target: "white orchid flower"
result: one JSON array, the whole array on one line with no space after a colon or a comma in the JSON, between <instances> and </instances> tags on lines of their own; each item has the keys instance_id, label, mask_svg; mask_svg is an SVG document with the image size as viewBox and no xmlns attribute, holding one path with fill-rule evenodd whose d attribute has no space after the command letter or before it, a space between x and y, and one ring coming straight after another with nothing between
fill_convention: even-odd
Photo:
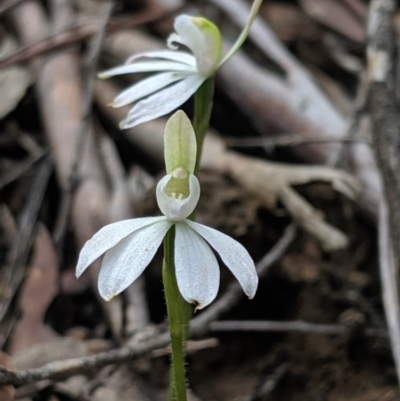
<instances>
[{"instance_id":1,"label":"white orchid flower","mask_svg":"<svg viewBox=\"0 0 400 401\"><path fill-rule=\"evenodd\" d=\"M222 40L220 32L216 25L204 18L181 15L176 18L174 24L175 32L171 34L167 41L167 45L171 50L150 51L137 54L130 58L124 65L116 67L99 74L99 78L108 78L113 76L131 73L156 72L158 73L138 82L122 92L115 99L111 106L120 107L137 102L129 112L125 120L120 123L120 129L127 129L170 113L188 100L198 89L206 79L212 76L219 67L231 57L241 47L248 33L263 0L256 0L253 5L248 22L235 44L226 56L222 60ZM181 44L188 48L193 54L179 50L176 44Z\"/></svg>"},{"instance_id":2,"label":"white orchid flower","mask_svg":"<svg viewBox=\"0 0 400 401\"><path fill-rule=\"evenodd\" d=\"M91 263L104 254L98 281L100 295L107 300L120 293L139 277L153 258L168 230L175 225L175 244L174 255L177 283L182 296L187 302L195 304L197 309L202 309L214 300L218 292L220 276L218 262L209 245L215 250L240 283L245 293L250 299L254 297L258 283L258 279L254 263L245 248L239 243L223 233L188 219L198 203L200 192L199 180L193 175L196 157L196 141L193 127L184 112L178 111L168 120L165 131L165 155L167 175L159 182L156 191L158 205L165 216L140 218L122 221L105 226L87 242L80 253L76 273L78 278Z\"/></svg>"}]
</instances>

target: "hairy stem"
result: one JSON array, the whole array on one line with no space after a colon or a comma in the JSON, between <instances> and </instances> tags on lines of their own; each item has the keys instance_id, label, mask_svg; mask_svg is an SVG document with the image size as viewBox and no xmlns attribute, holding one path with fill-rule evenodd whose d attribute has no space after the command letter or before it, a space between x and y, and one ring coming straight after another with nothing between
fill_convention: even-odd
<instances>
[{"instance_id":1,"label":"hairy stem","mask_svg":"<svg viewBox=\"0 0 400 401\"><path fill-rule=\"evenodd\" d=\"M165 237L165 251L163 265L163 278L165 295L169 320L172 353L171 376L171 380L169 392L169 401L187 401L186 388L185 363L185 349L192 309L191 305L184 300L181 295L178 287L175 273L174 256L174 249L175 229L173 226ZM210 119L213 102L214 84L213 78L209 78L204 82L195 95L195 101L193 125L196 134L197 148L195 174L198 173L204 138L208 128ZM194 220L194 212L189 218Z\"/></svg>"},{"instance_id":2,"label":"hairy stem","mask_svg":"<svg viewBox=\"0 0 400 401\"><path fill-rule=\"evenodd\" d=\"M169 392L169 401L187 401L186 390L185 363L185 350L190 318L192 311L191 305L183 299L178 289L175 272L174 257L174 247L175 229L173 226L167 234L165 240L165 253L163 265L163 278L165 295L169 320L172 353L171 376L171 380Z\"/></svg>"}]
</instances>

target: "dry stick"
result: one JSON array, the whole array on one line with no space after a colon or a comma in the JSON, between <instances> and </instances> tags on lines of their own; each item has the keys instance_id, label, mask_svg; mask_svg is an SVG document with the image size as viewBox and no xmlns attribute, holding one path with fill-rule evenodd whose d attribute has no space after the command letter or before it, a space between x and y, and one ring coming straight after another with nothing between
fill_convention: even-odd
<instances>
[{"instance_id":1,"label":"dry stick","mask_svg":"<svg viewBox=\"0 0 400 401\"><path fill-rule=\"evenodd\" d=\"M375 154L380 170L384 186L384 195L380 200L379 229L380 274L385 311L398 379L400 384L400 302L398 290L398 276L400 261L400 158L399 154L400 144L400 130L398 116L398 107L395 88L396 54L396 46L393 22L396 5L395 0L371 0L369 10L367 58L368 64L368 90L367 103L371 118Z\"/></svg>"},{"instance_id":2,"label":"dry stick","mask_svg":"<svg viewBox=\"0 0 400 401\"><path fill-rule=\"evenodd\" d=\"M168 345L170 341L169 334L166 333L144 343L130 347L126 346L113 350L86 357L70 359L49 363L39 368L30 369L23 371L10 371L0 367L0 385L11 384L17 386L21 386L27 384L44 380L60 380L75 375L80 374L104 367L109 364L120 363L143 355L151 351L162 348Z\"/></svg>"},{"instance_id":3,"label":"dry stick","mask_svg":"<svg viewBox=\"0 0 400 401\"><path fill-rule=\"evenodd\" d=\"M1 277L1 292L2 297L0 305L0 322L7 312L11 301L15 293L22 281L25 275L25 265L27 261L39 212L44 196L52 169L52 163L49 159L45 159L39 167L34 178L28 199L21 213L18 224L19 232L18 236L10 252L8 267L6 271L6 277Z\"/></svg>"},{"instance_id":4,"label":"dry stick","mask_svg":"<svg viewBox=\"0 0 400 401\"><path fill-rule=\"evenodd\" d=\"M111 0L104 5L102 21L99 31L93 39L84 63L83 90L84 95L82 109L82 117L81 124L78 130L75 155L71 168L68 187L64 193L60 211L54 233L54 239L59 248L63 240L66 230L74 193L79 179L79 170L83 155L88 130L91 129L91 115L96 73L98 61L108 22L111 16L112 10L115 2Z\"/></svg>"},{"instance_id":5,"label":"dry stick","mask_svg":"<svg viewBox=\"0 0 400 401\"><path fill-rule=\"evenodd\" d=\"M42 56L51 51L57 50L69 45L86 40L98 32L102 21L92 21L86 22L79 22L61 31L48 35L32 44L23 47L11 54L3 58L0 58L0 69L17 63L29 61L33 58L38 56ZM171 8L153 7L140 13L127 17L117 17L110 20L107 26L107 32L115 32L119 30L153 22L169 17L179 11L182 7L182 4ZM20 0L18 3L27 0Z\"/></svg>"},{"instance_id":6,"label":"dry stick","mask_svg":"<svg viewBox=\"0 0 400 401\"><path fill-rule=\"evenodd\" d=\"M218 321L210 324L210 331L250 331L273 332L292 332L312 334L337 335L343 334L349 331L348 327L341 325L308 323L303 321ZM367 328L365 331L365 335L372 337L380 337L387 338L387 332L379 329Z\"/></svg>"},{"instance_id":7,"label":"dry stick","mask_svg":"<svg viewBox=\"0 0 400 401\"><path fill-rule=\"evenodd\" d=\"M113 363L120 363L143 355L147 353L167 346L170 342L169 333L164 333L143 343L123 346L117 349L82 358L77 358L60 361L56 361L45 365L39 368L30 369L23 371L11 371L0 367L0 385L12 384L18 386L44 380L59 380L74 375L91 371ZM191 336L199 336L206 332L209 324L233 306L242 296L242 292L239 285L235 282L228 289L219 300L215 302L205 311L199 316L192 320L190 331ZM266 273L270 267L282 257L295 238L296 232L296 225L292 223L285 231L283 236L278 242L257 264L257 271L260 276Z\"/></svg>"},{"instance_id":8,"label":"dry stick","mask_svg":"<svg viewBox=\"0 0 400 401\"><path fill-rule=\"evenodd\" d=\"M371 145L371 141L365 139L361 139L349 137L343 138L328 137L322 138L306 138L304 134L298 134L294 133L289 135L282 135L276 134L275 138L273 133L271 138L261 137L249 137L243 138L225 137L224 141L228 147L272 147L285 147L294 146L312 143L337 142L344 143L363 143Z\"/></svg>"}]
</instances>

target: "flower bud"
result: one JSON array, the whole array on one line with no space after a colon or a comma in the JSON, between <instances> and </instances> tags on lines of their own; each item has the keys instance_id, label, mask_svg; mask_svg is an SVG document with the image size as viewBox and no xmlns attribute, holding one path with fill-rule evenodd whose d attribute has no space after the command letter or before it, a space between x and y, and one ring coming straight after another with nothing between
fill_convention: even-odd
<instances>
[{"instance_id":1,"label":"flower bud","mask_svg":"<svg viewBox=\"0 0 400 401\"><path fill-rule=\"evenodd\" d=\"M169 118L166 124L164 135L164 155L167 174L171 174L177 167L181 167L190 174L193 174L196 162L196 151L197 153L196 137L190 120L183 111L179 110Z\"/></svg>"}]
</instances>

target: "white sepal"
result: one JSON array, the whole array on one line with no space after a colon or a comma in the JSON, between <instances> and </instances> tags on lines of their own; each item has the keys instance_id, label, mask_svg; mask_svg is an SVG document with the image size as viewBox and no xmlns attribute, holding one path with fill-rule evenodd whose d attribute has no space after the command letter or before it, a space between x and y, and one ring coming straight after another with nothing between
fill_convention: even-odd
<instances>
[{"instance_id":1,"label":"white sepal","mask_svg":"<svg viewBox=\"0 0 400 401\"><path fill-rule=\"evenodd\" d=\"M157 186L156 191L157 202L160 209L167 219L173 221L180 221L186 219L194 210L197 205L200 195L200 185L197 177L191 174L189 177L189 197L182 199L180 199L168 196L164 190L172 176L173 175L169 174L160 180Z\"/></svg>"},{"instance_id":2,"label":"white sepal","mask_svg":"<svg viewBox=\"0 0 400 401\"><path fill-rule=\"evenodd\" d=\"M185 71L194 73L196 70L195 68L189 65L177 62L170 61L156 60L146 62L144 61L120 66L107 70L97 75L101 78L108 78L113 76L131 73L145 72L168 71Z\"/></svg>"},{"instance_id":3,"label":"white sepal","mask_svg":"<svg viewBox=\"0 0 400 401\"><path fill-rule=\"evenodd\" d=\"M175 265L176 277L179 290L182 296L187 302L196 304L196 309L202 309L214 300L218 292L220 277L218 262L215 256L207 243L193 230L183 222L175 224Z\"/></svg>"},{"instance_id":4,"label":"white sepal","mask_svg":"<svg viewBox=\"0 0 400 401\"><path fill-rule=\"evenodd\" d=\"M135 104L133 108L129 112L125 120L121 121L120 128L123 129L131 128L142 123L152 120L165 115L175 110L190 98L197 90L204 81L204 78L196 74L194 74L177 83L151 95Z\"/></svg>"},{"instance_id":5,"label":"white sepal","mask_svg":"<svg viewBox=\"0 0 400 401\"><path fill-rule=\"evenodd\" d=\"M165 59L173 61L181 62L182 63L187 64L193 67L196 67L196 60L194 56L189 53L181 51L158 50L156 51L151 51L139 53L132 56L124 63L129 64L135 61L140 58L146 58Z\"/></svg>"},{"instance_id":6,"label":"white sepal","mask_svg":"<svg viewBox=\"0 0 400 401\"><path fill-rule=\"evenodd\" d=\"M80 253L76 271L76 276L79 277L86 269L92 263L103 254L117 244L124 238L135 231L143 227L165 220L164 216L160 217L149 217L126 220L110 224L104 227L95 234L91 239L87 241Z\"/></svg>"},{"instance_id":7,"label":"white sepal","mask_svg":"<svg viewBox=\"0 0 400 401\"><path fill-rule=\"evenodd\" d=\"M136 83L128 88L122 92L117 96L112 104L113 107L121 107L134 102L155 92L179 80L181 80L187 77L187 73L181 72L168 72L155 75L151 76Z\"/></svg>"},{"instance_id":8,"label":"white sepal","mask_svg":"<svg viewBox=\"0 0 400 401\"><path fill-rule=\"evenodd\" d=\"M99 293L104 299L108 301L128 287L132 282L138 278L153 258L167 232L172 225L172 223L165 219L159 220L155 223L134 232L120 242L106 253L102 263L98 281Z\"/></svg>"},{"instance_id":9,"label":"white sepal","mask_svg":"<svg viewBox=\"0 0 400 401\"><path fill-rule=\"evenodd\" d=\"M218 253L225 264L232 272L242 287L246 295L251 299L254 297L258 284L258 278L255 266L253 261L246 249L239 243L230 237L216 230L186 219L185 221L188 225L205 239Z\"/></svg>"}]
</instances>

